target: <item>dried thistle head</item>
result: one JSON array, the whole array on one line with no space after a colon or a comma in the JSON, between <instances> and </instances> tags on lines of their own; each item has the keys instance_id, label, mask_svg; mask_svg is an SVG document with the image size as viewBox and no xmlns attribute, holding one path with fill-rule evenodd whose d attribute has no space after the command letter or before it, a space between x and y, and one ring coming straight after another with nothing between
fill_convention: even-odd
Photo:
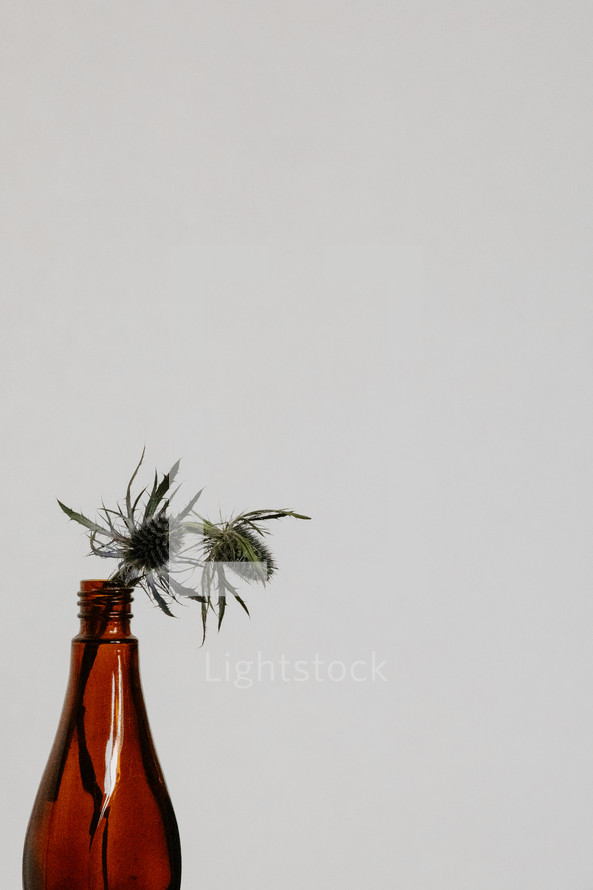
<instances>
[{"instance_id":1,"label":"dried thistle head","mask_svg":"<svg viewBox=\"0 0 593 890\"><path fill-rule=\"evenodd\" d=\"M249 615L248 608L236 589L228 580L226 570L230 570L244 582L265 584L276 571L276 563L263 537L270 532L261 523L289 516L301 519L310 518L290 510L259 510L243 513L229 520L214 523L196 513L194 508L201 494L197 493L177 515L168 514L170 503L178 489L170 493L180 466L180 460L159 480L156 471L151 491L146 486L136 497L132 498L132 486L144 459L144 450L128 484L123 505L118 503L114 509L99 508L100 522L96 522L57 501L68 517L88 529L92 554L118 560L117 568L109 580L113 585L140 586L164 613L172 617L170 606L179 596L200 602L204 642L208 615L211 610L217 615L219 630L225 613L227 596L233 596ZM187 580L186 575L192 576L196 569L202 570L199 586Z\"/></svg>"},{"instance_id":2,"label":"dried thistle head","mask_svg":"<svg viewBox=\"0 0 593 890\"><path fill-rule=\"evenodd\" d=\"M276 564L269 548L263 539L264 532L257 528L252 521L248 522L243 514L233 519L215 524L204 520L204 538L201 548L205 561L226 563L235 574L248 581L263 583L270 580L276 569ZM267 511L253 511L257 513L264 513Z\"/></svg>"}]
</instances>

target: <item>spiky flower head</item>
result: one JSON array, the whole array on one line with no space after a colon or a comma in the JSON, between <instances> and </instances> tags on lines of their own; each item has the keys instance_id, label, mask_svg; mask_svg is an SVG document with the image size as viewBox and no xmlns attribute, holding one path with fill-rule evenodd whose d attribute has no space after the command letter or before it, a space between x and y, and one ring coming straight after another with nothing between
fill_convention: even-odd
<instances>
[{"instance_id":1,"label":"spiky flower head","mask_svg":"<svg viewBox=\"0 0 593 890\"><path fill-rule=\"evenodd\" d=\"M263 537L270 533L263 523L288 516L301 519L310 519L291 510L255 510L215 523L199 515L194 508L202 492L198 492L178 514L168 513L171 501L178 489L169 492L179 470L180 460L159 480L156 471L151 491L146 487L133 499L132 486L144 459L144 450L128 484L123 505L118 503L114 509L99 508L100 522L96 522L57 501L68 517L88 529L92 553L101 557L118 559L117 568L109 580L113 586L140 586L165 614L172 616L170 605L181 597L200 602L204 643L208 613L212 610L217 616L219 629L225 612L227 595L234 597L249 615L248 608L235 587L228 581L227 569L247 583L267 583L276 570L276 563ZM202 573L199 585L192 581L197 568Z\"/></svg>"}]
</instances>

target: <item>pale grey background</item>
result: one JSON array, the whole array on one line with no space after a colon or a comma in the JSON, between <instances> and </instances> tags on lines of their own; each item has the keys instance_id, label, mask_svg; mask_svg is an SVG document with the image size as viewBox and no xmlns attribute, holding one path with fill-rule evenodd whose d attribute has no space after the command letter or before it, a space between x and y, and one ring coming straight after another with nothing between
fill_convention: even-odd
<instances>
[{"instance_id":1,"label":"pale grey background","mask_svg":"<svg viewBox=\"0 0 593 890\"><path fill-rule=\"evenodd\" d=\"M148 472L182 458L186 492L205 485L204 510L284 505L312 513L314 522L278 525L273 542L282 571L250 622L234 609L220 635L198 650L199 611L169 622L141 599L135 608L148 713L183 835L185 890L303 890L593 890L592 401L591 210L592 6L586 2L396 2L260 2L97 2L2 0L1 12L2 244L2 714L2 887L20 887L20 854L26 822L62 704L79 578L106 575L102 562L84 558L86 539L57 509L55 497L88 511L119 496L145 442ZM245 690L205 680L206 651L217 666L243 658L366 659L386 659L387 683L259 683Z\"/></svg>"}]
</instances>

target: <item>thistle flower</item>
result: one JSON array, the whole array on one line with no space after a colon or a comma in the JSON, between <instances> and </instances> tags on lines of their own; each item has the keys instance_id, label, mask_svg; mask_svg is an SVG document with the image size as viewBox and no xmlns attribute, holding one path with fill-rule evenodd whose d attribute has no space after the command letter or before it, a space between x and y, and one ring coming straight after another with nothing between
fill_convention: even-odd
<instances>
[{"instance_id":1,"label":"thistle flower","mask_svg":"<svg viewBox=\"0 0 593 890\"><path fill-rule=\"evenodd\" d=\"M178 490L170 491L179 470L180 460L159 480L156 472L150 493L144 488L133 499L132 486L144 459L144 450L128 484L123 507L119 502L113 510L103 506L98 510L101 522L96 522L57 501L64 514L88 529L92 555L119 560L117 568L109 580L113 586L140 586L165 614L172 616L170 605L180 597L200 602L204 643L208 615L211 610L217 615L219 630L224 616L228 593L236 599L249 616L249 610L235 587L227 578L226 569L230 570L240 579L249 583L267 583L276 571L276 563L263 537L270 532L261 523L289 516L300 519L311 518L287 509L250 511L229 519L214 523L196 513L194 508L203 490L194 495L183 509L174 516L168 513L171 501ZM196 569L202 570L199 587L191 584L191 577Z\"/></svg>"}]
</instances>

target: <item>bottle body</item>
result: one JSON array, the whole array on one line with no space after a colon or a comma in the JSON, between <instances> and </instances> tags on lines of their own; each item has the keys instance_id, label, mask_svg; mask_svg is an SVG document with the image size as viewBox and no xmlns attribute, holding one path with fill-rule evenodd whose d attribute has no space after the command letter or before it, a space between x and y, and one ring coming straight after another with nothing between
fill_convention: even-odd
<instances>
[{"instance_id":1,"label":"bottle body","mask_svg":"<svg viewBox=\"0 0 593 890\"><path fill-rule=\"evenodd\" d=\"M73 640L69 683L57 733L35 802L27 832L23 861L23 890L180 890L181 856L177 823L149 730L138 668L138 642L129 632L131 592L128 588L110 589L105 582L83 582L81 594L81 633Z\"/></svg>"}]
</instances>

